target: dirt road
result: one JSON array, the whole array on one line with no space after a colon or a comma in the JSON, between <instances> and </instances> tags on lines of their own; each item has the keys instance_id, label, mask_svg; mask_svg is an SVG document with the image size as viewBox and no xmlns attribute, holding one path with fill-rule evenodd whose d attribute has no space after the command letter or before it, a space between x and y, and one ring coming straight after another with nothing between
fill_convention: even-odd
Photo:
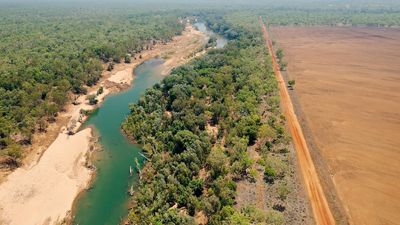
<instances>
[{"instance_id":1,"label":"dirt road","mask_svg":"<svg viewBox=\"0 0 400 225\"><path fill-rule=\"evenodd\" d=\"M285 82L282 77L274 52L272 43L265 25L260 17L260 23L266 44L268 47L272 60L273 68L279 85L281 102L291 133L296 150L300 167L303 177L304 182L311 204L316 224L331 225L335 224L335 222L319 180L318 176L308 148L301 128L294 112L292 103L287 90Z\"/></svg>"}]
</instances>

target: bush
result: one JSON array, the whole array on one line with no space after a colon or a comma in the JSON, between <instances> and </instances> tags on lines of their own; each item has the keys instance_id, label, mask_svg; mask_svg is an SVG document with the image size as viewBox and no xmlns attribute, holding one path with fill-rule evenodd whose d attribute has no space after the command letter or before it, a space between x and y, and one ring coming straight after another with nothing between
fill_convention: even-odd
<instances>
[{"instance_id":1,"label":"bush","mask_svg":"<svg viewBox=\"0 0 400 225\"><path fill-rule=\"evenodd\" d=\"M104 91L103 86L102 86L98 89L97 94L97 95L101 95Z\"/></svg>"},{"instance_id":2,"label":"bush","mask_svg":"<svg viewBox=\"0 0 400 225\"><path fill-rule=\"evenodd\" d=\"M241 212L249 217L253 225L255 222L256 224L265 222L266 220L266 215L264 211L260 209L255 207L255 206L250 205L243 208L242 208Z\"/></svg>"},{"instance_id":3,"label":"bush","mask_svg":"<svg viewBox=\"0 0 400 225\"><path fill-rule=\"evenodd\" d=\"M5 149L6 155L7 155L13 158L14 159L20 159L22 156L22 147L20 145L14 144L12 144L6 147L8 148Z\"/></svg>"},{"instance_id":4,"label":"bush","mask_svg":"<svg viewBox=\"0 0 400 225\"><path fill-rule=\"evenodd\" d=\"M283 51L282 49L278 48L276 52L276 56L279 61L281 61L282 60L284 56Z\"/></svg>"},{"instance_id":5,"label":"bush","mask_svg":"<svg viewBox=\"0 0 400 225\"><path fill-rule=\"evenodd\" d=\"M107 71L112 71L114 68L114 64L115 63L111 62L108 64Z\"/></svg>"},{"instance_id":6,"label":"bush","mask_svg":"<svg viewBox=\"0 0 400 225\"><path fill-rule=\"evenodd\" d=\"M288 185L285 183L281 183L278 187L278 191L277 189L279 197L281 200L285 200L287 197L287 196L290 192Z\"/></svg>"},{"instance_id":7,"label":"bush","mask_svg":"<svg viewBox=\"0 0 400 225\"><path fill-rule=\"evenodd\" d=\"M281 71L285 71L288 63L283 61L281 61L280 64L280 69Z\"/></svg>"},{"instance_id":8,"label":"bush","mask_svg":"<svg viewBox=\"0 0 400 225\"><path fill-rule=\"evenodd\" d=\"M276 170L270 166L266 166L264 170L264 172L265 178L268 183L273 183L274 179L276 178L277 174Z\"/></svg>"},{"instance_id":9,"label":"bush","mask_svg":"<svg viewBox=\"0 0 400 225\"><path fill-rule=\"evenodd\" d=\"M96 97L96 95L92 94L94 95L89 95L87 99L88 99L90 105L95 105L99 102L98 101Z\"/></svg>"},{"instance_id":10,"label":"bush","mask_svg":"<svg viewBox=\"0 0 400 225\"><path fill-rule=\"evenodd\" d=\"M87 89L83 87L80 85L75 85L72 87L73 93L78 94L87 94Z\"/></svg>"},{"instance_id":11,"label":"bush","mask_svg":"<svg viewBox=\"0 0 400 225\"><path fill-rule=\"evenodd\" d=\"M131 54L126 54L124 58L124 62L127 63L131 63L131 56L132 58Z\"/></svg>"},{"instance_id":12,"label":"bush","mask_svg":"<svg viewBox=\"0 0 400 225\"><path fill-rule=\"evenodd\" d=\"M280 225L284 224L284 217L282 213L272 210L267 213L267 217L266 220L267 224L274 225Z\"/></svg>"},{"instance_id":13,"label":"bush","mask_svg":"<svg viewBox=\"0 0 400 225\"><path fill-rule=\"evenodd\" d=\"M256 178L258 174L258 172L255 168L251 168L248 173L249 178L254 182L256 181Z\"/></svg>"}]
</instances>

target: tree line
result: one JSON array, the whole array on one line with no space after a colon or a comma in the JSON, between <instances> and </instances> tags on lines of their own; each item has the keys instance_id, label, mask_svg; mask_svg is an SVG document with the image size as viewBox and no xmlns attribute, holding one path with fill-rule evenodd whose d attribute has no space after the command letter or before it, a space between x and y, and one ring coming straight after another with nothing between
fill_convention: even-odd
<instances>
[{"instance_id":1,"label":"tree line","mask_svg":"<svg viewBox=\"0 0 400 225\"><path fill-rule=\"evenodd\" d=\"M269 24L276 25L300 25L304 26L317 25L326 25L335 26L339 25L346 26L361 26L384 27L394 27L400 25L400 10L395 11L389 10L376 10L372 11L364 10L365 11L357 10L341 10L319 9L282 9L278 10L267 10L259 14L264 15Z\"/></svg>"}]
</instances>

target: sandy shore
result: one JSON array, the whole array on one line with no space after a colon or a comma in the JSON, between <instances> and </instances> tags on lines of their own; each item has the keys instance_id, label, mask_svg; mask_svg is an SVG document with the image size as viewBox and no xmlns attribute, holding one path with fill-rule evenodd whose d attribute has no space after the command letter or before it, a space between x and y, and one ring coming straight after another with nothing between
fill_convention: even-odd
<instances>
[{"instance_id":1,"label":"sandy shore","mask_svg":"<svg viewBox=\"0 0 400 225\"><path fill-rule=\"evenodd\" d=\"M34 135L33 144L27 149L28 153L23 162L23 166L11 173L2 171L0 175L0 224L14 225L37 224L53 224L63 220L71 210L75 198L89 183L93 173L86 167L87 157L93 139L91 129L85 129L73 135L67 135L68 129L77 132L79 128L86 118L80 111L85 110L92 110L99 106L108 94L125 89L131 85L134 78L133 74L134 68L149 59L159 56L164 57L166 70L162 74L168 74L172 68L184 64L202 51L203 47L207 40L206 36L191 26L187 26L183 34L175 37L168 43L155 45L152 49L141 52L141 57L133 58L131 63L124 63L116 64L112 72L104 70L101 81L95 86L88 88L88 95L80 96L75 102L79 104L68 104L63 112L59 113L57 121L49 126L46 133L38 133ZM104 89L103 93L97 96L98 104L94 106L88 103L87 96L95 94L100 87Z\"/></svg>"},{"instance_id":2,"label":"sandy shore","mask_svg":"<svg viewBox=\"0 0 400 225\"><path fill-rule=\"evenodd\" d=\"M0 224L8 224L12 225L27 224L54 224L55 222L63 219L71 208L75 197L86 185L89 181L91 176L91 171L85 166L87 153L89 148L91 136L91 129L86 129L72 136L64 134L60 134L56 140L48 149L41 159L39 163L31 168L19 168L7 177L9 179L0 186L0 213L1 217Z\"/></svg>"}]
</instances>

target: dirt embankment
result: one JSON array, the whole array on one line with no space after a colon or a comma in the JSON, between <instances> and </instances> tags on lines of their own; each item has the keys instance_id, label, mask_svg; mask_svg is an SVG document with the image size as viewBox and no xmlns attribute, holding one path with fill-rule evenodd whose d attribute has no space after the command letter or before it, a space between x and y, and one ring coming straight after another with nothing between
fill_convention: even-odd
<instances>
[{"instance_id":1,"label":"dirt embankment","mask_svg":"<svg viewBox=\"0 0 400 225\"><path fill-rule=\"evenodd\" d=\"M302 124L308 131L309 141L313 141L312 155L320 156L321 164L327 164L328 174L323 179L332 179L351 224L400 224L400 153L399 149L400 143L400 29L365 28L315 27L275 27L272 31L276 41L283 48L288 65L288 76L296 81L294 94L298 100L298 108L302 118Z\"/></svg>"},{"instance_id":2,"label":"dirt embankment","mask_svg":"<svg viewBox=\"0 0 400 225\"><path fill-rule=\"evenodd\" d=\"M271 40L267 30L260 17L260 22L266 44L269 50L272 60L273 67L279 87L282 107L286 117L288 126L290 130L297 154L300 170L301 170L306 191L307 191L316 224L335 224L335 222L320 182L303 133L294 111L293 107L287 88L280 71L275 55Z\"/></svg>"},{"instance_id":3,"label":"dirt embankment","mask_svg":"<svg viewBox=\"0 0 400 225\"><path fill-rule=\"evenodd\" d=\"M74 103L66 106L66 110L60 113L55 123L51 124L46 133L36 134L30 147L28 156L24 160L23 166L12 172L2 172L2 182L0 186L0 224L53 224L64 219L71 209L74 200L80 191L86 187L91 178L92 173L87 164L87 155L92 147L92 138L91 129L85 129L73 135L67 135L72 129L75 133L85 119L81 114L81 109L90 110L96 107L88 103L87 96L80 96ZM104 92L98 96L99 104L103 101L107 94L131 86L134 68L150 58L168 55L166 62L166 69L163 73L167 74L172 68L183 64L192 58L198 52L202 50L207 40L206 35L188 25L182 35L175 37L170 43L154 45L150 50L143 51L140 57L132 58L132 63L127 64L123 63L116 65L112 72L104 71L102 80L96 86L89 88L89 95L96 93L100 86L104 87ZM74 124L73 129L70 124Z\"/></svg>"}]
</instances>

